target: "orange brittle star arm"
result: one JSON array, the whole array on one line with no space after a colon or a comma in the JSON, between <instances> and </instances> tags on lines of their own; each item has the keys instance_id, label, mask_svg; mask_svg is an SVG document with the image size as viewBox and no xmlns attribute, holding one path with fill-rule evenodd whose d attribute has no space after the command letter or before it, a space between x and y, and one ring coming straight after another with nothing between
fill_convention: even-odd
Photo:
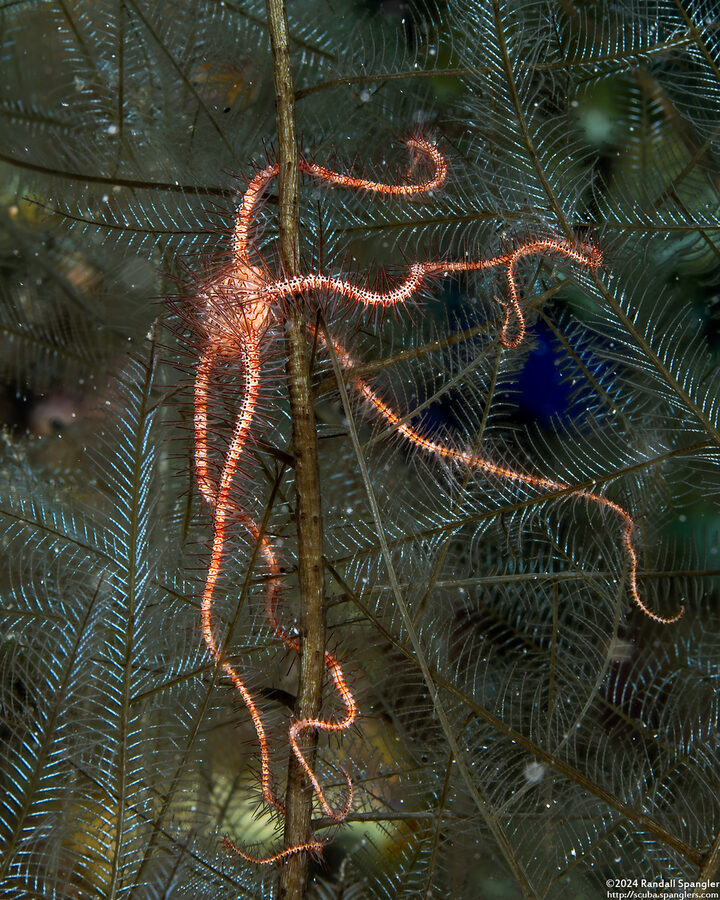
<instances>
[{"instance_id":1,"label":"orange brittle star arm","mask_svg":"<svg viewBox=\"0 0 720 900\"><path fill-rule=\"evenodd\" d=\"M446 444L431 440L404 422L399 414L383 401L362 377L351 374L349 385L361 398L370 404L374 411L411 445L437 458L461 464L499 478L543 490L577 495L615 513L622 521L622 537L629 564L629 591L632 600L647 617L660 624L671 624L679 620L684 613L684 605L673 617L663 617L650 610L640 597L637 581L638 561L632 539L635 528L634 520L622 506L598 494L584 490L573 490L571 486L562 482L523 473L497 464L479 455L450 447ZM333 349L342 368L351 372L356 367L356 363L342 344L333 340ZM326 345L325 338L321 333L320 340Z\"/></svg>"},{"instance_id":2,"label":"orange brittle star arm","mask_svg":"<svg viewBox=\"0 0 720 900\"><path fill-rule=\"evenodd\" d=\"M602 265L602 255L597 247L592 244L579 242L574 244L567 240L555 237L526 240L511 252L490 258L473 261L453 261L442 264L424 264L432 267L432 271L456 272L489 270L501 266L505 268L507 283L507 300L501 304L505 309L504 320L500 335L501 343L508 349L514 349L523 342L526 332L525 316L521 306L515 271L520 260L528 256L559 255L576 263L583 268L597 269ZM510 323L513 316L516 321L516 334L510 337Z\"/></svg>"},{"instance_id":3,"label":"orange brittle star arm","mask_svg":"<svg viewBox=\"0 0 720 900\"><path fill-rule=\"evenodd\" d=\"M207 438L207 401L210 377L216 354L206 351L200 359L196 384L196 463L203 496L214 508L214 534L210 561L201 606L203 636L209 650L241 696L250 714L260 746L261 764L261 789L264 800L284 815L285 805L276 797L272 782L269 746L262 718L252 695L238 672L223 659L212 628L212 611L215 588L221 572L229 522L231 518L239 521L248 530L259 546L271 574L266 600L268 611L277 633L285 634L274 613L278 591L279 567L269 540L247 514L233 506L230 495L238 464L246 443L258 397L260 366L257 344L251 339L246 343L245 386L241 405L217 490L209 474ZM258 857L245 852L229 838L225 838L224 845L251 863L266 865L281 862L300 852L321 853L322 841L314 840L288 848L266 857ZM332 813L316 778L305 762L305 769L308 773L326 812ZM286 642L299 652L299 645L288 636ZM339 680L354 703L340 670ZM347 815L347 811L336 815L339 820Z\"/></svg>"},{"instance_id":4,"label":"orange brittle star arm","mask_svg":"<svg viewBox=\"0 0 720 900\"><path fill-rule=\"evenodd\" d=\"M258 737L261 755L261 783L262 795L267 802L282 812L283 807L274 792L269 761L269 749L263 722L253 698L242 679L232 666L223 659L213 632L212 611L215 589L222 570L222 561L226 542L228 522L233 512L231 497L232 483L246 442L258 395L260 366L256 348L251 345L247 348L245 371L246 385L242 404L237 416L234 430L217 491L213 490L207 469L207 382L213 358L211 353L204 354L199 367L196 388L196 463L203 496L214 506L214 531L210 562L201 604L202 633L208 649L240 694L249 712Z\"/></svg>"},{"instance_id":5,"label":"orange brittle star arm","mask_svg":"<svg viewBox=\"0 0 720 900\"><path fill-rule=\"evenodd\" d=\"M214 509L214 536L210 562L201 606L203 634L207 647L240 694L250 714L260 746L261 764L261 789L264 800L284 815L285 805L276 797L272 782L268 741L262 718L252 695L236 670L222 658L212 627L212 610L215 588L220 575L229 519L237 520L246 528L259 546L271 575L266 597L267 613L276 635L298 653L300 649L299 643L290 637L278 622L275 610L279 588L278 582L280 570L269 540L248 515L230 504L230 493L237 466L247 441L258 395L260 366L256 343L251 339L246 343L245 380L243 398L217 490L209 473L207 430L209 383L217 353L206 349L198 365L195 393L196 464L201 491L205 499ZM245 852L229 838L225 838L225 846L250 862L265 865L281 862L300 852L320 852L324 844L316 839L265 857L258 857ZM317 792L325 811L339 820L346 817L349 807L341 813L333 813L314 773L303 759L304 768ZM354 703L339 666L334 662L339 674L333 672L335 683L343 686L343 700L348 695L354 708ZM293 739L293 750L298 755L297 742Z\"/></svg>"},{"instance_id":6,"label":"orange brittle star arm","mask_svg":"<svg viewBox=\"0 0 720 900\"><path fill-rule=\"evenodd\" d=\"M448 167L444 156L432 143L420 138L411 138L405 143L409 148L417 151L423 155L431 162L433 169L432 174L427 180L413 184L389 184L351 176L303 160L299 162L300 171L333 185L367 192L400 197L416 196L428 193L442 186L447 178ZM241 202L232 239L232 247L235 258L242 264L249 265L249 235L257 205L267 185L278 173L278 163L266 166L251 180Z\"/></svg>"},{"instance_id":7,"label":"orange brittle star arm","mask_svg":"<svg viewBox=\"0 0 720 900\"><path fill-rule=\"evenodd\" d=\"M200 490L204 499L211 507L215 505L216 489L209 471L208 440L208 409L210 386L210 382L217 355L215 350L207 348L202 354L197 366L194 396L195 466Z\"/></svg>"},{"instance_id":8,"label":"orange brittle star arm","mask_svg":"<svg viewBox=\"0 0 720 900\"><path fill-rule=\"evenodd\" d=\"M338 822L346 818L352 806L353 796L353 788L351 778L345 773L348 795L345 803L339 811L334 811L329 804L315 774L303 755L298 743L298 735L313 729L329 732L337 732L349 729L356 720L358 709L354 696L350 690L341 667L336 657L328 651L325 651L325 665L331 676L335 687L346 707L346 716L338 722L330 722L318 719L300 719L293 723L289 731L289 741L295 756L311 784L326 815L330 818Z\"/></svg>"},{"instance_id":9,"label":"orange brittle star arm","mask_svg":"<svg viewBox=\"0 0 720 900\"><path fill-rule=\"evenodd\" d=\"M345 717L335 723L317 719L300 719L293 723L289 730L289 742L294 754L310 783L326 815L338 822L346 818L352 805L353 795L352 781L346 773L347 799L340 811L333 810L317 777L305 758L298 744L298 736L309 730L314 729L330 732L347 731L357 719L358 707L338 659L334 654L326 650L324 654L324 663L335 688L345 707ZM301 649L300 642L285 629L278 619L276 607L278 594L268 592L266 614L275 635L290 649L299 654Z\"/></svg>"},{"instance_id":10,"label":"orange brittle star arm","mask_svg":"<svg viewBox=\"0 0 720 900\"><path fill-rule=\"evenodd\" d=\"M268 742L261 717L253 698L239 674L227 663L223 662L212 629L211 615L215 586L220 575L229 519L240 523L254 537L271 575L266 594L266 613L275 634L291 649L300 653L300 643L284 629L277 618L276 609L279 592L280 569L268 537L264 535L250 516L230 504L230 493L239 462L247 442L257 402L261 369L258 348L262 331L252 326L257 316L243 315L237 320L240 324L234 346L243 362L244 384L241 402L231 443L227 453L219 487L215 487L209 469L208 426L208 407L212 371L219 355L217 347L204 351L198 364L195 388L195 457L199 485L204 498L215 510L213 545L202 604L203 634L208 648L230 678L249 710L258 739L261 756L261 785L263 798L281 813L285 811L284 805L277 798L272 786ZM348 799L341 811L335 812L329 804L317 778L302 755L297 742L297 734L314 727L330 731L339 731L350 727L357 714L357 707L337 659L326 651L325 664L346 707L346 717L339 723L330 723L319 720L301 720L292 726L290 736L291 746L315 790L326 814L340 821L347 816L352 802L352 784L347 775ZM247 860L260 864L282 861L299 852L317 852L322 846L321 842L313 840L264 858L247 854L227 838L226 845Z\"/></svg>"},{"instance_id":11,"label":"orange brittle star arm","mask_svg":"<svg viewBox=\"0 0 720 900\"><path fill-rule=\"evenodd\" d=\"M287 297L300 293L324 291L337 294L366 306L388 308L409 300L417 293L428 276L456 272L488 270L501 266L505 267L508 287L508 299L505 304L505 317L500 340L506 348L516 348L523 340L527 329L516 282L515 269L519 260L527 256L557 254L574 261L585 268L598 268L602 262L601 254L592 244L576 244L557 238L526 241L511 253L486 259L462 261L429 261L412 263L404 280L394 288L386 291L374 291L364 286L351 283L340 278L315 273L267 283L264 289L268 296ZM517 320L517 332L515 336L509 337L511 316Z\"/></svg>"},{"instance_id":12,"label":"orange brittle star arm","mask_svg":"<svg viewBox=\"0 0 720 900\"><path fill-rule=\"evenodd\" d=\"M303 852L308 852L320 857L325 844L318 840L313 840L301 845L287 848L267 857L256 857L246 853L228 837L225 837L223 842L225 847L250 862L260 865L272 865L279 862L284 862L291 857Z\"/></svg>"}]
</instances>

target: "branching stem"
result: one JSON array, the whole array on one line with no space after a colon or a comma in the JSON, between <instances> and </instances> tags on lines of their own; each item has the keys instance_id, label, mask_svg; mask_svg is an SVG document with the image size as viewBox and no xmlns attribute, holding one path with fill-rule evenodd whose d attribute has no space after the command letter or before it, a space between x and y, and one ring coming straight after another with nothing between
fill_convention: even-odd
<instances>
[{"instance_id":1,"label":"branching stem","mask_svg":"<svg viewBox=\"0 0 720 900\"><path fill-rule=\"evenodd\" d=\"M324 578L322 559L323 540L315 422L311 399L306 330L302 313L290 304L285 322L288 386L291 413L295 472L299 583L301 602L300 626L301 632L300 672L295 713L297 719L315 719L319 718L324 670L325 631ZM281 257L285 273L289 277L296 275L299 252L298 223L298 191L299 173L292 74L289 50L287 19L284 0L266 0L273 63L277 118L279 178L279 229ZM304 773L295 757L291 756L289 764L284 841L287 848L303 844L311 834L312 792L308 790ZM300 853L290 857L280 870L279 897L285 900L299 900L304 896L308 867L308 854ZM313 768L317 733L308 731L304 753L309 765Z\"/></svg>"}]
</instances>

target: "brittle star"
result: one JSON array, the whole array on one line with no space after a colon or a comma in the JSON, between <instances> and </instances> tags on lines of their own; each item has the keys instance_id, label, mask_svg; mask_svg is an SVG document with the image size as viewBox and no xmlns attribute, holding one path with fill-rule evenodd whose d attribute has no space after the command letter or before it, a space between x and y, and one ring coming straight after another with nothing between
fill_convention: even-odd
<instances>
[{"instance_id":1,"label":"brittle star","mask_svg":"<svg viewBox=\"0 0 720 900\"><path fill-rule=\"evenodd\" d=\"M212 608L231 519L246 529L256 544L270 574L266 596L266 614L274 636L299 655L301 643L283 627L277 616L281 571L270 540L249 514L230 501L233 482L251 433L261 385L263 339L273 320L273 307L279 300L309 293L334 293L365 307L389 308L413 299L428 277L444 273L504 269L508 289L500 340L507 349L517 348L527 334L517 283L516 267L527 256L560 255L590 270L602 265L602 256L596 246L550 237L527 240L510 252L487 259L459 261L429 261L412 263L404 280L392 290L378 292L335 276L315 273L273 280L250 259L250 231L257 204L268 183L278 174L278 164L267 165L251 181L241 201L232 240L233 260L221 276L205 284L199 292L198 324L206 342L197 369L195 388L195 462L200 491L214 512L212 551L202 601L202 632L209 651L237 689L249 711L260 745L262 797L282 815L286 809L273 790L268 740L258 707L239 673L223 657L213 632ZM408 425L360 376L351 372L357 365L343 344L317 334L323 346L335 353L341 368L350 371L349 386L406 441L427 454L519 484L551 492L581 496L616 514L623 522L623 542L629 562L629 594L636 605L655 622L668 625L681 617L685 607L669 619L652 612L641 600L637 584L637 555L633 544L634 520L622 506L600 495L558 481L517 471L475 454L430 439ZM245 379L234 428L217 487L210 474L208 438L208 407L213 371L219 359L239 360ZM299 736L312 729L333 732L348 730L357 718L358 707L336 655L325 650L325 667L346 710L341 720L299 719L289 727L288 742L327 817L338 823L348 816L353 798L352 783L346 774L348 797L339 811L332 808L318 779L299 746ZM300 171L336 186L397 197L427 194L442 186L449 171L444 157L432 143L419 137L407 141L409 149L424 156L433 169L430 178L415 184L386 184L347 175L301 160ZM266 857L251 856L226 837L225 844L247 860L260 864L279 862L301 852L320 853L324 843L314 838Z\"/></svg>"}]
</instances>

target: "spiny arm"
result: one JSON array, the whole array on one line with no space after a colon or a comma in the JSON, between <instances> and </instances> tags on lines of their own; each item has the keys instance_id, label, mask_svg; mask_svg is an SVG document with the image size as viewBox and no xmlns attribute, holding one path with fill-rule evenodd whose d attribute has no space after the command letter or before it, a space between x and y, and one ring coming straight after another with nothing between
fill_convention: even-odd
<instances>
[{"instance_id":1,"label":"spiny arm","mask_svg":"<svg viewBox=\"0 0 720 900\"><path fill-rule=\"evenodd\" d=\"M430 192L442 186L447 177L448 167L444 156L432 143L420 138L412 138L406 142L408 147L426 156L433 166L431 178L416 184L403 184L397 185L373 181L348 175L302 160L299 164L300 171L336 186L392 196L416 196ZM250 265L249 256L249 235L257 204L268 183L278 174L278 163L266 166L251 180L241 202L233 235L232 246L234 256L241 265Z\"/></svg>"},{"instance_id":2,"label":"spiny arm","mask_svg":"<svg viewBox=\"0 0 720 900\"><path fill-rule=\"evenodd\" d=\"M492 476L542 490L567 493L580 496L616 514L622 522L622 536L629 563L629 589L631 598L644 614L659 624L671 624L679 620L684 613L684 605L673 617L662 617L648 608L640 597L637 580L638 562L632 539L635 528L634 520L622 506L598 494L583 490L572 490L570 485L539 476L523 473L495 463L477 454L453 448L446 444L431 440L404 422L399 414L383 401L363 378L351 374L349 385L361 398L368 402L375 412L410 444L437 458L459 463ZM333 341L333 349L342 368L349 371L355 368L355 363L346 349L338 341ZM324 336L320 335L321 343L326 344Z\"/></svg>"},{"instance_id":3,"label":"spiny arm","mask_svg":"<svg viewBox=\"0 0 720 900\"><path fill-rule=\"evenodd\" d=\"M406 197L425 194L441 187L447 178L448 168L446 159L436 146L421 138L413 138L406 141L406 146L421 153L431 162L433 169L431 177L424 181L414 184L393 184L378 182L345 174L302 160L300 162L300 171L337 186L390 196Z\"/></svg>"}]
</instances>

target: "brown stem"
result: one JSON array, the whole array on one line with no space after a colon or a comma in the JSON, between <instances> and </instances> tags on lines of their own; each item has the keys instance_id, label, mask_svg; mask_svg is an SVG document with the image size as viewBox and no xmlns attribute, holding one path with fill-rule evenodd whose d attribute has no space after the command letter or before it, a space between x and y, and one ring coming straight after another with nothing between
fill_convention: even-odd
<instances>
[{"instance_id":1,"label":"brown stem","mask_svg":"<svg viewBox=\"0 0 720 900\"><path fill-rule=\"evenodd\" d=\"M298 572L301 601L300 629L301 633L300 673L295 714L298 719L318 719L320 711L324 666L325 634L324 580L322 560L323 541L316 432L310 389L310 379L304 319L301 311L291 306L286 318L287 368L295 466L296 507L298 546ZM284 0L266 0L266 4L273 60L279 156L279 227L281 258L286 275L295 275L299 251L298 228L298 155L295 123L294 94L289 50L287 20ZM301 845L309 840L311 832L312 798L303 771L292 756L289 763L284 840L286 848ZM284 900L299 900L305 895L308 867L308 853L298 853L288 858L280 872L278 896ZM317 734L307 735L304 753L310 766L314 767Z\"/></svg>"}]
</instances>

